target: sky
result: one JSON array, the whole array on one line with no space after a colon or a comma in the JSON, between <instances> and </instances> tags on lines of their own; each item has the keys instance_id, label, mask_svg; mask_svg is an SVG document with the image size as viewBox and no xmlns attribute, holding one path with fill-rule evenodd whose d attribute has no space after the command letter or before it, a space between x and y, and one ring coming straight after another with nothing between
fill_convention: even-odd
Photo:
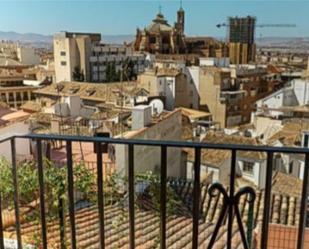
<instances>
[{"instance_id":1,"label":"sky","mask_svg":"<svg viewBox=\"0 0 309 249\"><path fill-rule=\"evenodd\" d=\"M23 33L37 33L49 35L61 31L90 32L99 32L105 35L135 34L137 27L143 28L148 25L158 12L159 6L161 6L162 12L171 25L176 21L176 13L180 5L180 0L163 0L159 1L149 0L33 0L0 0L0 31L13 31ZM263 24L295 24L296 28L257 28L257 36L262 37L276 36L287 37L309 37L309 0L196 0L183 0L182 4L186 14L186 20L185 31L188 36L203 35L219 37L225 37L226 33L226 28L216 29L216 24L224 22L228 16L240 16L253 15L257 17L258 23Z\"/></svg>"}]
</instances>

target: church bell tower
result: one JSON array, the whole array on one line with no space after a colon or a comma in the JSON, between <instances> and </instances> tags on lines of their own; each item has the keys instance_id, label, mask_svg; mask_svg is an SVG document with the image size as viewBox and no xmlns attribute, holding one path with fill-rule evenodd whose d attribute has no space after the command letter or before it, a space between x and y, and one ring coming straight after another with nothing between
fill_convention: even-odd
<instances>
[{"instance_id":1,"label":"church bell tower","mask_svg":"<svg viewBox=\"0 0 309 249\"><path fill-rule=\"evenodd\" d=\"M177 13L177 27L178 31L182 34L184 34L185 24L185 13L182 7L182 2L181 0L180 8Z\"/></svg>"}]
</instances>

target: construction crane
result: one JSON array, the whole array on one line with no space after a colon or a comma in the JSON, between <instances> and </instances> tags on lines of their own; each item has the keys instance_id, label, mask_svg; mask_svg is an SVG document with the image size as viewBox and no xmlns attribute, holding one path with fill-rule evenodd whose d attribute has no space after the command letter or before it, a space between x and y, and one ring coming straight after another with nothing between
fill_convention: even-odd
<instances>
[{"instance_id":1,"label":"construction crane","mask_svg":"<svg viewBox=\"0 0 309 249\"><path fill-rule=\"evenodd\" d=\"M255 24L254 27L257 28L293 28L298 27L294 24ZM226 27L230 27L230 25L226 23L221 23L216 25L217 28ZM260 32L260 39L262 38L262 34ZM245 24L240 24L243 26L248 26ZM227 34L226 39L228 39L229 35L228 36ZM238 25L239 27L239 24Z\"/></svg>"},{"instance_id":2,"label":"construction crane","mask_svg":"<svg viewBox=\"0 0 309 249\"><path fill-rule=\"evenodd\" d=\"M274 27L278 28L276 27L283 28L293 28L297 26L294 24L256 24L255 27L260 28ZM216 27L219 28L224 27L228 27L231 26L225 23L220 23L222 24L217 24Z\"/></svg>"}]
</instances>

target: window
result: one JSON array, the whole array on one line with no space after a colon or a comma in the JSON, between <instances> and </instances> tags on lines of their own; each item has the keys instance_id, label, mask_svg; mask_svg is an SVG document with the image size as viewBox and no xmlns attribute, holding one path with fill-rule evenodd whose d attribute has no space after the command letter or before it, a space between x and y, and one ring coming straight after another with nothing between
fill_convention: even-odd
<instances>
[{"instance_id":1,"label":"window","mask_svg":"<svg viewBox=\"0 0 309 249\"><path fill-rule=\"evenodd\" d=\"M243 161L243 172L247 174L253 175L254 165L254 163L252 162Z\"/></svg>"},{"instance_id":2,"label":"window","mask_svg":"<svg viewBox=\"0 0 309 249\"><path fill-rule=\"evenodd\" d=\"M290 162L289 164L289 168L288 173L291 174L293 173L293 162Z\"/></svg>"},{"instance_id":3,"label":"window","mask_svg":"<svg viewBox=\"0 0 309 249\"><path fill-rule=\"evenodd\" d=\"M309 142L309 134L304 134L303 141L303 147L304 147L308 148Z\"/></svg>"},{"instance_id":4,"label":"window","mask_svg":"<svg viewBox=\"0 0 309 249\"><path fill-rule=\"evenodd\" d=\"M64 66L68 65L67 64L66 61L61 61L61 65Z\"/></svg>"},{"instance_id":5,"label":"window","mask_svg":"<svg viewBox=\"0 0 309 249\"><path fill-rule=\"evenodd\" d=\"M149 42L150 40L151 45L152 44L156 43L156 37L150 37Z\"/></svg>"},{"instance_id":6,"label":"window","mask_svg":"<svg viewBox=\"0 0 309 249\"><path fill-rule=\"evenodd\" d=\"M65 51L61 51L60 54L62 56L66 56L66 52Z\"/></svg>"}]
</instances>

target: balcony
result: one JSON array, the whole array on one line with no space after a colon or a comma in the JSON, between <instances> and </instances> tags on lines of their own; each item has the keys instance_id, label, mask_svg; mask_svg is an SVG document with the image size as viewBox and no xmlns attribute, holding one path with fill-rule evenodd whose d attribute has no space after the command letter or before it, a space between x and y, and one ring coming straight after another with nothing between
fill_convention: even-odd
<instances>
[{"instance_id":1,"label":"balcony","mask_svg":"<svg viewBox=\"0 0 309 249\"><path fill-rule=\"evenodd\" d=\"M309 165L309 150L301 148L280 148L261 146L163 141L137 140L49 135L27 135L11 137L0 142L10 148L11 160L8 167L12 170L7 174L13 178L8 181L12 186L11 196L5 196L8 186L0 183L1 190L0 249L8 248L8 243L16 243L15 248L175 248L308 248L308 235L306 229ZM302 191L299 199L285 196L280 197L272 194L273 159L275 153L302 154L305 158L304 180L301 184ZM237 176L236 164L238 152L262 152L265 156L265 187L258 191L250 185L236 186ZM201 157L205 150L222 150L230 153L229 182L227 186L217 182L210 183L201 179ZM170 148L181 150L187 148L194 151L193 174L192 180L169 177ZM32 141L35 145L35 160L31 160L33 164L36 178L31 177L31 183L37 181L32 193L25 198L25 187L20 171L24 170L25 174L32 174L21 167L17 146L20 140ZM126 147L125 177L117 180L112 179L116 172L102 166L106 153L106 147L111 144ZM161 164L157 166L157 178L139 175L135 167L139 157L136 151L142 147L151 147L157 150ZM90 143L96 150L95 166L91 170L81 171L77 166L72 147L74 143ZM64 144L65 153L64 167L56 166L50 167L44 157L47 142ZM54 172L59 170L64 174L66 181L62 179L56 182L57 188L63 180L63 193L55 200L48 199L53 190L49 183ZM94 184L85 193L79 189L85 189L85 182L79 182L79 178L86 177L88 185L90 173L95 176ZM57 206L56 213L52 215L51 203ZM115 196L109 195L109 190L117 188ZM283 220L292 226L282 225ZM107 179L113 180L107 185ZM287 197L292 204L287 204ZM53 157L47 160L53 161Z\"/></svg>"}]
</instances>

